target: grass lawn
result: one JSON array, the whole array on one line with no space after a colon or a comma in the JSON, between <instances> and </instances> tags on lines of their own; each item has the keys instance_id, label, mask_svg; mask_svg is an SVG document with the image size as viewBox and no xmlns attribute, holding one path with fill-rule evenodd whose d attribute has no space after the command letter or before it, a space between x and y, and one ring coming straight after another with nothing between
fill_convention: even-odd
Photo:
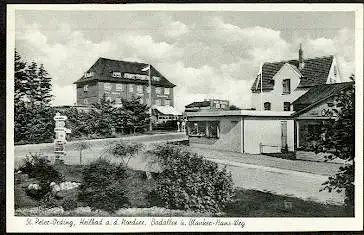
<instances>
[{"instance_id":1,"label":"grass lawn","mask_svg":"<svg viewBox=\"0 0 364 235\"><path fill-rule=\"evenodd\" d=\"M238 188L236 191L233 202L228 205L224 210L224 217L348 217L353 215L345 211L344 206L327 205L309 201L305 201L301 199L293 197L283 196L272 194L268 192L263 192ZM127 195L129 202L128 207L133 208L146 208L156 206L160 206L160 202L154 201L149 196L149 201L147 196L157 185L157 180L153 179L147 180L145 174L141 171L128 170L126 179ZM24 187L35 181L31 179L15 182L15 208L27 208L40 206L40 203L32 199L25 194ZM66 181L82 182L82 166L78 165L56 165L55 169L62 173ZM202 215L190 213L188 214L164 211L160 212L169 214L154 214L147 210L144 216L201 216ZM128 216L143 216L139 209L139 212L128 214ZM110 214L110 216L119 216L122 214ZM97 216L97 214L89 214L89 216ZM78 196L74 196L76 200Z\"/></svg>"}]
</instances>

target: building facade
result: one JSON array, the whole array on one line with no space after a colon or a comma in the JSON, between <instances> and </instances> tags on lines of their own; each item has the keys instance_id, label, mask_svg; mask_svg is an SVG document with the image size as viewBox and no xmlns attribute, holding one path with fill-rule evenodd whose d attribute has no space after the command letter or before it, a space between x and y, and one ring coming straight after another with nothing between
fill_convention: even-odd
<instances>
[{"instance_id":1,"label":"building facade","mask_svg":"<svg viewBox=\"0 0 364 235\"><path fill-rule=\"evenodd\" d=\"M295 149L305 148L309 148L313 141L314 141L321 136L312 134L316 133L320 133L321 123L333 118L337 115L332 109L337 109L335 97L342 91L349 89L353 86L353 82L343 82L345 83L331 84L327 84L314 87L302 96L293 102L293 107L295 112L293 116L295 120Z\"/></svg>"},{"instance_id":2,"label":"building facade","mask_svg":"<svg viewBox=\"0 0 364 235\"><path fill-rule=\"evenodd\" d=\"M228 100L212 99L205 99L204 101L200 102L194 102L185 106L185 112L195 112L205 110L209 110L213 111L220 110L229 110L229 102Z\"/></svg>"},{"instance_id":3,"label":"building facade","mask_svg":"<svg viewBox=\"0 0 364 235\"><path fill-rule=\"evenodd\" d=\"M291 116L292 112L276 112L272 111L266 112L262 111L240 110L235 110L231 111L213 111L187 112L188 121L187 124L187 131L190 146L195 147L229 151L243 153L257 154L262 153L275 153L283 150L290 151L294 151L294 121Z\"/></svg>"},{"instance_id":4,"label":"building facade","mask_svg":"<svg viewBox=\"0 0 364 235\"><path fill-rule=\"evenodd\" d=\"M89 105L96 102L105 95L106 99L113 101L117 104L121 104L121 99L128 99L132 97L140 97L140 102L152 106L174 106L174 89L175 85L169 81L156 69L152 66L150 66L151 87L149 87L149 72L144 69L148 67L148 64L142 63L114 60L103 58L99 58L84 74L82 77L75 82L77 91L77 105ZM148 99L151 95L151 100Z\"/></svg>"},{"instance_id":5,"label":"building facade","mask_svg":"<svg viewBox=\"0 0 364 235\"><path fill-rule=\"evenodd\" d=\"M263 64L260 72L256 78L251 88L252 94L252 107L258 110L287 111L293 111L292 103L301 96L313 87L318 85L340 83L341 79L335 56L330 56L304 59L303 55L303 51L300 45L298 60L283 61Z\"/></svg>"}]
</instances>

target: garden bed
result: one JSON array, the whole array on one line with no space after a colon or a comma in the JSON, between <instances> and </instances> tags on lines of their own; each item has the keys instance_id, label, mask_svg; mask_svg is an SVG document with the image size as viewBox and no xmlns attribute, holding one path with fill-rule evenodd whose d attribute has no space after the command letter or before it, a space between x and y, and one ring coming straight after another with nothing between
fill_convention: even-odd
<instances>
[{"instance_id":1,"label":"garden bed","mask_svg":"<svg viewBox=\"0 0 364 235\"><path fill-rule=\"evenodd\" d=\"M191 211L177 210L170 210L162 207L159 201L147 196L157 185L158 175L154 174L152 179L147 179L144 172L127 169L125 181L127 182L126 196L129 202L126 208L121 208L113 213L102 210L94 210L80 203L78 208L68 210L58 207L47 209L43 208L41 203L27 196L25 192L25 186L34 183L34 179L23 177L22 182L16 181L15 186L15 201L16 215L21 216L195 216L199 217L204 216L245 217L337 217L354 216L346 211L343 206L329 205L303 200L294 197L282 196L260 191L240 189L236 189L233 200L222 212L217 214L209 213L200 213ZM55 165L55 169L59 171L64 176L64 180L75 182L82 182L82 168L85 166L75 165ZM77 194L75 191L71 196L75 200L77 200Z\"/></svg>"}]
</instances>

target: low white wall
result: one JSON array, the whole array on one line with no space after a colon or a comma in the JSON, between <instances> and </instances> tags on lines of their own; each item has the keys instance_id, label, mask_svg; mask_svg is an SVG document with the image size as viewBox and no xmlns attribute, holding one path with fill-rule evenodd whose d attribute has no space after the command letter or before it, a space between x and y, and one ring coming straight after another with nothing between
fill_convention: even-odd
<instances>
[{"instance_id":1,"label":"low white wall","mask_svg":"<svg viewBox=\"0 0 364 235\"><path fill-rule=\"evenodd\" d=\"M263 145L282 146L281 140L281 136L282 132L281 127L281 121L287 121L287 143L289 151L293 151L294 143L294 122L295 121L291 120L264 118L255 119L253 118L246 118L244 121L244 152L254 154L260 154L260 148L259 144L262 143ZM282 149L279 147L265 147L266 152L278 152Z\"/></svg>"}]
</instances>

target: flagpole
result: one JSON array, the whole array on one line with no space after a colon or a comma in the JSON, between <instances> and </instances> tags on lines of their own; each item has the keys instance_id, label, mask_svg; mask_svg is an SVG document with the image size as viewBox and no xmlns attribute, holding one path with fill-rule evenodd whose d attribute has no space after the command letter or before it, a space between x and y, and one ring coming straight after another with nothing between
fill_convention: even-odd
<instances>
[{"instance_id":1,"label":"flagpole","mask_svg":"<svg viewBox=\"0 0 364 235\"><path fill-rule=\"evenodd\" d=\"M151 96L152 92L151 77L151 67L149 63L148 65L148 74L149 80L148 78L149 86L149 99L150 113L150 117L149 130L152 131L152 94Z\"/></svg>"},{"instance_id":2,"label":"flagpole","mask_svg":"<svg viewBox=\"0 0 364 235\"><path fill-rule=\"evenodd\" d=\"M263 83L263 67L261 64L261 72L260 76L261 84L260 96L261 104L261 112L263 109L263 99L262 98L263 92L262 85L263 87L262 81Z\"/></svg>"}]
</instances>

